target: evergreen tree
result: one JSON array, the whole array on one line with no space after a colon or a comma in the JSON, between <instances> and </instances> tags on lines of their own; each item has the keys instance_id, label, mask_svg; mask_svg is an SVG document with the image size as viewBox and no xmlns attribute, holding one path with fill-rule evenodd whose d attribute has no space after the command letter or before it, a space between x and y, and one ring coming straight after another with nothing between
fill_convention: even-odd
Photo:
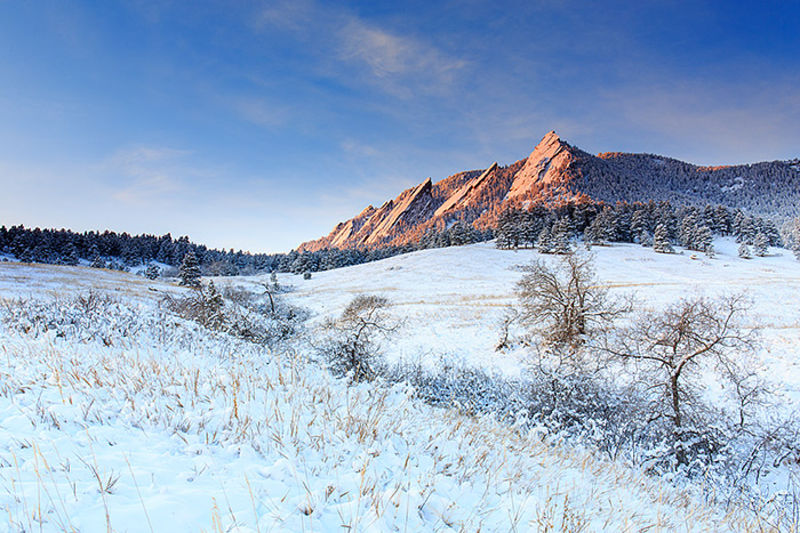
<instances>
[{"instance_id":1,"label":"evergreen tree","mask_svg":"<svg viewBox=\"0 0 800 533\"><path fill-rule=\"evenodd\" d=\"M711 255L713 258L713 241L711 229L709 226L704 225L697 228L694 239L695 249L706 253L707 255L711 249Z\"/></svg>"},{"instance_id":2,"label":"evergreen tree","mask_svg":"<svg viewBox=\"0 0 800 533\"><path fill-rule=\"evenodd\" d=\"M77 250L75 246L70 241L64 248L63 256L61 258L61 262L66 265L70 265L74 266L79 264L79 259Z\"/></svg>"},{"instance_id":3,"label":"evergreen tree","mask_svg":"<svg viewBox=\"0 0 800 533\"><path fill-rule=\"evenodd\" d=\"M740 258L746 259L750 259L751 257L751 253L749 245L745 242L743 241L740 245L738 250L738 254Z\"/></svg>"},{"instance_id":4,"label":"evergreen tree","mask_svg":"<svg viewBox=\"0 0 800 533\"><path fill-rule=\"evenodd\" d=\"M679 239L681 245L691 250L701 250L697 243L697 232L698 228L695 214L691 211L683 217L680 226Z\"/></svg>"},{"instance_id":5,"label":"evergreen tree","mask_svg":"<svg viewBox=\"0 0 800 533\"><path fill-rule=\"evenodd\" d=\"M158 278L160 274L160 269L157 265L150 263L145 271L145 276L147 279L154 280Z\"/></svg>"},{"instance_id":6,"label":"evergreen tree","mask_svg":"<svg viewBox=\"0 0 800 533\"><path fill-rule=\"evenodd\" d=\"M553 227L552 238L553 251L558 254L567 254L571 252L570 241L568 231L569 227L566 218L560 218Z\"/></svg>"},{"instance_id":7,"label":"evergreen tree","mask_svg":"<svg viewBox=\"0 0 800 533\"><path fill-rule=\"evenodd\" d=\"M643 209L636 209L632 215L631 230L634 241L644 244L648 240L649 229L649 225L647 212Z\"/></svg>"},{"instance_id":8,"label":"evergreen tree","mask_svg":"<svg viewBox=\"0 0 800 533\"><path fill-rule=\"evenodd\" d=\"M592 246L593 242L592 231L589 225L584 230L583 234L583 238L584 244L587 250L590 250Z\"/></svg>"},{"instance_id":9,"label":"evergreen tree","mask_svg":"<svg viewBox=\"0 0 800 533\"><path fill-rule=\"evenodd\" d=\"M755 255L759 257L763 257L767 255L768 239L766 235L762 232L758 232L754 238L753 248Z\"/></svg>"},{"instance_id":10,"label":"evergreen tree","mask_svg":"<svg viewBox=\"0 0 800 533\"><path fill-rule=\"evenodd\" d=\"M737 242L743 242L751 246L754 242L755 234L755 227L752 219L748 217L743 217L740 223L739 227L739 231L737 235Z\"/></svg>"},{"instance_id":11,"label":"evergreen tree","mask_svg":"<svg viewBox=\"0 0 800 533\"><path fill-rule=\"evenodd\" d=\"M669 239L667 227L663 224L658 224L655 229L653 241L653 248L655 252L662 253L673 253L673 248Z\"/></svg>"},{"instance_id":12,"label":"evergreen tree","mask_svg":"<svg viewBox=\"0 0 800 533\"><path fill-rule=\"evenodd\" d=\"M196 288L200 288L200 284L201 272L199 266L199 262L195 253L190 251L185 254L179 269L180 284L186 286Z\"/></svg>"},{"instance_id":13,"label":"evergreen tree","mask_svg":"<svg viewBox=\"0 0 800 533\"><path fill-rule=\"evenodd\" d=\"M201 294L203 302L203 312L206 314L205 319L205 325L212 329L220 329L224 327L225 317L223 312L224 300L220 293L217 290L212 280L205 289L201 289Z\"/></svg>"},{"instance_id":14,"label":"evergreen tree","mask_svg":"<svg viewBox=\"0 0 800 533\"><path fill-rule=\"evenodd\" d=\"M548 227L544 227L541 232L537 240L537 250L541 253L548 254L553 252L553 244L550 231Z\"/></svg>"}]
</instances>

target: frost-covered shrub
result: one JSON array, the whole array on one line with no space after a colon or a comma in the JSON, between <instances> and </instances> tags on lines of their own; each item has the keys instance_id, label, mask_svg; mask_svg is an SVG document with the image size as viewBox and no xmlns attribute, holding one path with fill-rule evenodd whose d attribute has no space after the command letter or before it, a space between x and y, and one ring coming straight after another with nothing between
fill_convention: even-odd
<instances>
[{"instance_id":1,"label":"frost-covered shrub","mask_svg":"<svg viewBox=\"0 0 800 533\"><path fill-rule=\"evenodd\" d=\"M162 345L185 346L193 334L178 317L170 317L162 310L157 309L153 312L146 312L143 305L125 301L97 291L89 291L76 297L56 298L49 301L16 299L2 301L3 310L0 314L0 321L8 328L33 337L52 337L58 340L75 341L86 343L99 342L106 346L135 345L143 338L155 339Z\"/></svg>"},{"instance_id":2,"label":"frost-covered shrub","mask_svg":"<svg viewBox=\"0 0 800 533\"><path fill-rule=\"evenodd\" d=\"M599 372L582 372L569 365L531 364L519 378L510 378L463 366L447 366L437 369L428 369L416 364L402 364L381 370L388 382L410 384L415 396L433 405L455 408L470 414L491 415L524 431L535 431L551 442L564 442L595 449L610 458L638 465L653 476L664 476L679 485L689 485L699 479L708 489L705 494L710 503L763 504L764 495L758 484L759 478L781 471L797 473L800 459L800 427L796 420L780 420L764 426L749 425L744 429L723 410L703 402L695 405L695 423L682 427L681 439L675 439L674 428L666 417L653 416L652 398L637 383L623 386ZM777 512L790 514L794 500L790 498L781 505Z\"/></svg>"},{"instance_id":3,"label":"frost-covered shrub","mask_svg":"<svg viewBox=\"0 0 800 533\"><path fill-rule=\"evenodd\" d=\"M299 332L302 322L307 318L307 313L297 308L271 298L269 305L255 294L243 289L227 289L220 294L212 282L189 295L181 298L167 297L162 302L166 309L185 319L194 321L209 329L229 334L255 343L272 345L289 339Z\"/></svg>"},{"instance_id":4,"label":"frost-covered shrub","mask_svg":"<svg viewBox=\"0 0 800 533\"><path fill-rule=\"evenodd\" d=\"M379 342L380 338L386 338L398 329L399 323L390 316L387 310L389 303L385 297L371 295L358 295L350 302L340 317L325 323L323 328L327 335L318 347L318 351L327 362L334 375L347 376L355 382L373 380L378 374L382 363Z\"/></svg>"},{"instance_id":5,"label":"frost-covered shrub","mask_svg":"<svg viewBox=\"0 0 800 533\"><path fill-rule=\"evenodd\" d=\"M69 298L57 298L50 302L23 299L7 300L3 302L6 312L2 314L0 320L11 328L35 337L51 334L58 338L76 338L85 342L100 340L107 345L111 345L115 336L130 337L141 331L146 326L136 316L136 312L129 306L124 305L117 299L106 294L91 290L83 294Z\"/></svg>"}]
</instances>

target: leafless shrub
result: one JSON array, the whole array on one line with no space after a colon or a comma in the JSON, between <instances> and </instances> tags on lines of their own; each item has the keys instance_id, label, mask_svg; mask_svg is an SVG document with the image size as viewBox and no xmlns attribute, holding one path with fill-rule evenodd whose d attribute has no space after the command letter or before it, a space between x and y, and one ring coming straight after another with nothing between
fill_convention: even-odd
<instances>
[{"instance_id":1,"label":"leafless shrub","mask_svg":"<svg viewBox=\"0 0 800 533\"><path fill-rule=\"evenodd\" d=\"M517 284L517 292L520 308L520 322L532 332L540 336L549 347L574 353L584 344L588 337L609 327L613 321L630 310L630 303L615 300L599 285L594 272L591 255L568 254L562 257L556 265L552 266L546 262L538 260L523 268L527 272Z\"/></svg>"},{"instance_id":2,"label":"leafless shrub","mask_svg":"<svg viewBox=\"0 0 800 533\"><path fill-rule=\"evenodd\" d=\"M626 362L636 364L638 379L646 384L653 398L653 418L666 418L673 429L675 440L675 456L679 464L687 465L689 458L688 443L700 441L699 436L708 433L698 429L708 425L703 408L704 403L700 397L704 377L703 370L715 370L717 376L732 383L740 408L740 424L744 424L746 411L759 395L758 385L746 363L754 356L757 345L757 331L743 327L741 319L750 305L743 295L735 295L716 300L700 297L684 299L659 312L643 312L629 327L621 329L604 347L605 352Z\"/></svg>"},{"instance_id":3,"label":"leafless shrub","mask_svg":"<svg viewBox=\"0 0 800 533\"><path fill-rule=\"evenodd\" d=\"M395 332L400 324L388 314L389 301L384 297L373 295L359 295L352 300L337 319L328 321L323 327L330 335L319 349L328 362L333 373L340 376L349 376L354 381L358 382L375 379L378 371L380 353L379 338L385 338Z\"/></svg>"},{"instance_id":4,"label":"leafless shrub","mask_svg":"<svg viewBox=\"0 0 800 533\"><path fill-rule=\"evenodd\" d=\"M288 339L296 334L307 315L304 311L278 301L270 295L268 302L261 296L243 288L225 288L222 293L218 292L212 282L186 297L180 298L166 297L163 302L167 309L183 318L194 321L212 330L228 333L236 337L260 344L273 345Z\"/></svg>"}]
</instances>

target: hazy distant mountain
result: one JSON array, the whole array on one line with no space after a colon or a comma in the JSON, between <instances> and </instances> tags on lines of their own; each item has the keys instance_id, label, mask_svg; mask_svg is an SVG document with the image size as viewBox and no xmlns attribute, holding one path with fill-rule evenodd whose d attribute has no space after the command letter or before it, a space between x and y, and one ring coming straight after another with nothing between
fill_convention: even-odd
<instances>
[{"instance_id":1,"label":"hazy distant mountain","mask_svg":"<svg viewBox=\"0 0 800 533\"><path fill-rule=\"evenodd\" d=\"M746 165L709 167L698 166L666 157L650 154L604 153L594 156L568 144L551 130L538 144L529 156L508 166L490 165L487 169L461 172L435 183L429 178L377 208L369 206L352 219L339 223L329 235L301 245L300 250L400 244L414 240L431 228L441 229L456 220L463 220L482 228L491 225L506 207L526 207L539 204L550 205L593 200L606 202L668 200L675 204L718 204L741 209L755 215L776 218L800 216L800 160L764 162Z\"/></svg>"}]
</instances>

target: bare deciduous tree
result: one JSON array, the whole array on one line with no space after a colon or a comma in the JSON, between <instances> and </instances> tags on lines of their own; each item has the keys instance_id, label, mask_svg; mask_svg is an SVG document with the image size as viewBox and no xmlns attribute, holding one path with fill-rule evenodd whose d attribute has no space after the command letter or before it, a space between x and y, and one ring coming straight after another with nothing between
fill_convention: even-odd
<instances>
[{"instance_id":1,"label":"bare deciduous tree","mask_svg":"<svg viewBox=\"0 0 800 533\"><path fill-rule=\"evenodd\" d=\"M625 361L638 363L649 383L648 389L654 392L657 406L655 416L669 418L678 444L686 439L686 433L703 422L693 417L693 407L701 404L696 396L703 383L703 369L716 370L718 375L734 384L733 389L740 401L742 425L744 408L753 401L754 389L746 382L752 375L744 365L754 353L757 345L756 330L743 327L741 319L749 307L747 299L741 294L715 300L699 297L684 299L660 312L645 312L630 327L620 330L605 347L606 352ZM676 458L680 464L687 464L687 454L681 446L677 446Z\"/></svg>"},{"instance_id":2,"label":"bare deciduous tree","mask_svg":"<svg viewBox=\"0 0 800 533\"><path fill-rule=\"evenodd\" d=\"M397 330L400 324L386 312L390 302L384 297L372 295L358 295L350 302L339 318L329 321L324 327L333 334L329 340L322 348L322 352L328 360L333 372L339 375L351 374L354 381L373 380L376 375L377 358L379 354L378 337L385 337Z\"/></svg>"},{"instance_id":3,"label":"bare deciduous tree","mask_svg":"<svg viewBox=\"0 0 800 533\"><path fill-rule=\"evenodd\" d=\"M521 309L520 321L534 332L540 334L547 345L575 351L583 344L588 336L609 326L613 320L629 311L631 303L618 301L609 297L607 290L599 286L592 265L592 255L570 254L563 256L554 267L544 261L535 261L524 268L527 273L517 284L517 294Z\"/></svg>"}]
</instances>

